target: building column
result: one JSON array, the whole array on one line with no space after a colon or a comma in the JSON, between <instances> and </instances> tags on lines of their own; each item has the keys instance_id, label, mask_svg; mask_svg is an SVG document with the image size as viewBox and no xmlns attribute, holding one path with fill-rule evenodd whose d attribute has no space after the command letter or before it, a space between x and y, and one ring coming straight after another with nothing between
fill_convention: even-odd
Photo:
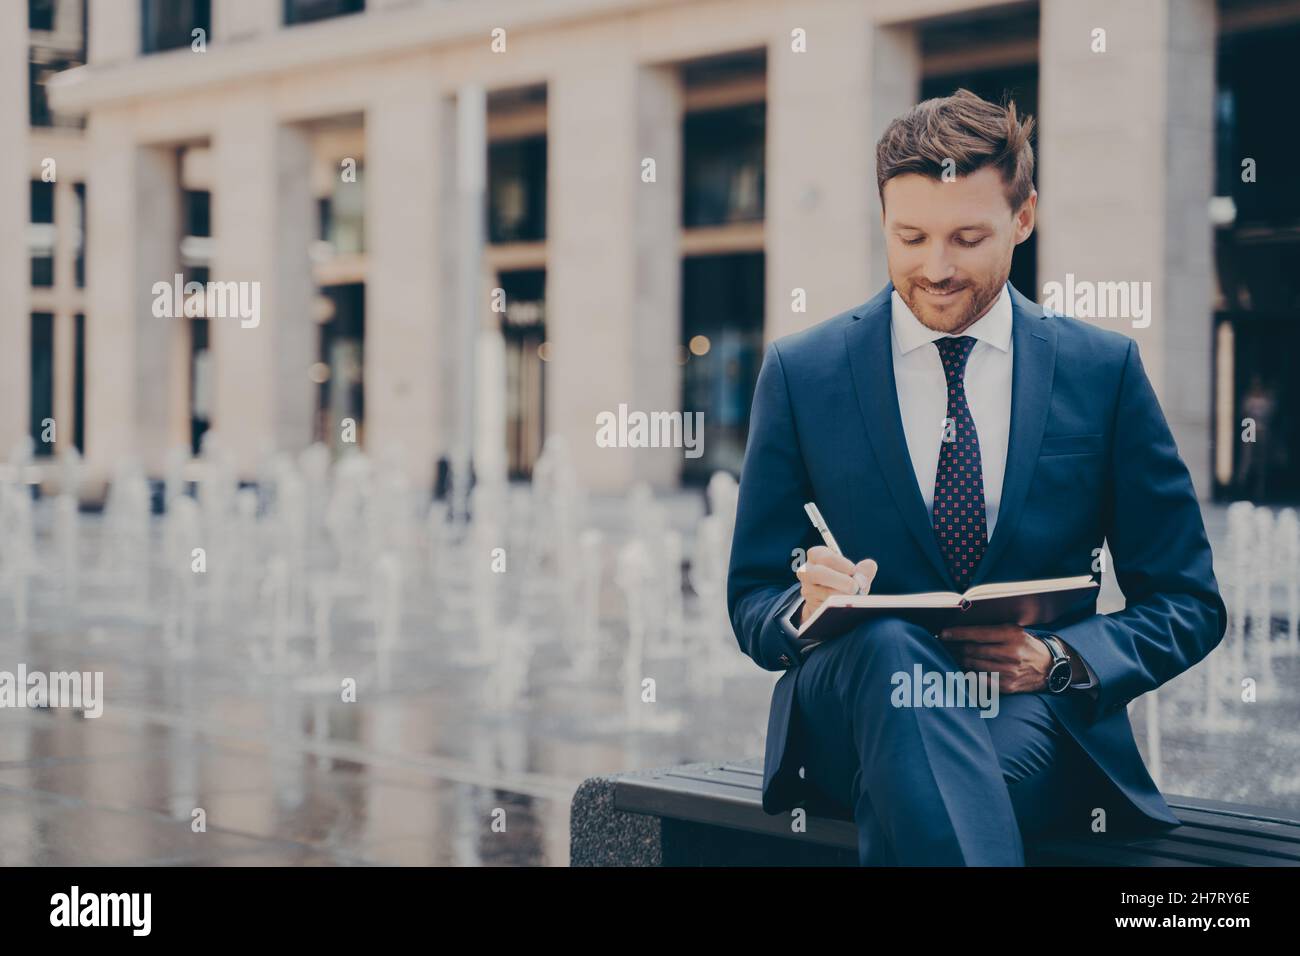
<instances>
[{"instance_id":1,"label":"building column","mask_svg":"<svg viewBox=\"0 0 1300 956\"><path fill-rule=\"evenodd\" d=\"M135 455L148 473L159 474L170 437L173 397L180 386L171 370L170 355L174 338L183 334L180 318L154 317L152 284L162 281L170 284L177 270L180 229L179 162L175 148L138 146L128 117L104 111L92 123L89 153L97 157L87 174L87 248L94 251L87 259L86 322L87 375L85 400L87 456L93 478L105 479L122 455Z\"/></svg>"},{"instance_id":2,"label":"building column","mask_svg":"<svg viewBox=\"0 0 1300 956\"><path fill-rule=\"evenodd\" d=\"M1108 0L1082 5L1060 0L1043 0L1041 29L1040 106L1042 133L1039 142L1039 276L1041 284L1074 282L1150 282L1152 297L1147 317L1098 318L1091 321L1133 337L1200 496L1211 494L1212 229L1208 216L1214 163L1215 5L1212 0L1157 0L1137 4ZM1093 52L1094 30L1105 29L1106 52Z\"/></svg>"},{"instance_id":3,"label":"building column","mask_svg":"<svg viewBox=\"0 0 1300 956\"><path fill-rule=\"evenodd\" d=\"M643 185L636 176L636 204L634 210L634 311L632 316L633 386L641 409L648 411L682 411L684 415L696 411L682 406L682 368L678 360L683 343L681 302L682 256L680 248L683 178L681 161L684 114L682 83L676 67L642 67L637 70L636 132L638 158L655 157L657 183ZM679 483L684 455L661 449L629 450L637 478L660 488L674 487Z\"/></svg>"},{"instance_id":4,"label":"building column","mask_svg":"<svg viewBox=\"0 0 1300 956\"><path fill-rule=\"evenodd\" d=\"M365 242L367 265L365 312L365 372L366 444L372 454L383 455L388 449L399 449L411 480L420 488L431 487L436 459L446 439L439 414L439 366L442 349L454 349L453 342L440 334L448 320L440 290L439 238L452 210L443 208L438 184L448 157L441 127L443 100L435 94L431 74L415 69L393 74L368 107L365 119Z\"/></svg>"},{"instance_id":5,"label":"building column","mask_svg":"<svg viewBox=\"0 0 1300 956\"><path fill-rule=\"evenodd\" d=\"M305 128L280 124L264 99L250 96L225 99L214 136L213 243L212 282L254 283L260 313L255 317L220 316L209 319L215 374L214 429L241 476L252 480L263 457L274 451L298 452L311 442L316 390L307 375L316 358L319 332L311 316L315 290L308 250L315 233L310 181L311 141Z\"/></svg>"},{"instance_id":6,"label":"building column","mask_svg":"<svg viewBox=\"0 0 1300 956\"><path fill-rule=\"evenodd\" d=\"M642 413L683 411L677 357L681 334L679 233L681 194L680 147L680 94L674 74L636 65L630 51L602 32L573 36L574 54L552 80L548 93L548 210L547 337L551 356L546 374L548 434L564 434L582 481L594 491L618 491L641 479L661 488L676 485L683 461L681 449L600 448L595 444L597 414L618 414L620 403ZM655 182L642 182L643 159L655 159Z\"/></svg>"},{"instance_id":7,"label":"building column","mask_svg":"<svg viewBox=\"0 0 1300 956\"><path fill-rule=\"evenodd\" d=\"M871 41L871 75L868 186L870 197L870 279L868 295L873 295L889 281L885 236L882 228L883 210L876 182L875 148L877 143L890 123L916 105L920 101L922 73L919 29L909 25L880 25L873 29Z\"/></svg>"},{"instance_id":8,"label":"building column","mask_svg":"<svg viewBox=\"0 0 1300 956\"><path fill-rule=\"evenodd\" d=\"M139 54L141 33L141 0L87 0L90 6L87 18L87 56L90 64L97 66L131 60Z\"/></svg>"},{"instance_id":9,"label":"building column","mask_svg":"<svg viewBox=\"0 0 1300 956\"><path fill-rule=\"evenodd\" d=\"M767 61L767 125L765 213L766 291L765 339L772 339L806 327L866 300L883 280L870 274L871 238L878 230L878 211L873 218L874 140L871 136L874 87L872 82L873 30L867 5L831 0L790 5L769 43Z\"/></svg>"},{"instance_id":10,"label":"building column","mask_svg":"<svg viewBox=\"0 0 1300 956\"><path fill-rule=\"evenodd\" d=\"M135 287L133 293L135 329L135 412L136 422L135 449L148 475L161 476L167 450L176 444L175 418L183 407L184 380L172 359L179 343L185 341L188 320L182 316L160 317L153 316L154 283L165 282L171 286L180 270L179 247L182 229L182 218L179 151L174 147L141 147L136 148L136 173L135 202L137 218L134 234L137 251Z\"/></svg>"},{"instance_id":11,"label":"building column","mask_svg":"<svg viewBox=\"0 0 1300 956\"><path fill-rule=\"evenodd\" d=\"M10 449L27 432L29 403L30 329L30 270L26 238L31 217L27 143L29 135L27 6L23 3L0 4L0 81L7 92L0 100L0 132L7 146L0 150L0 220L8 225L0 231L0 455L7 457Z\"/></svg>"}]
</instances>

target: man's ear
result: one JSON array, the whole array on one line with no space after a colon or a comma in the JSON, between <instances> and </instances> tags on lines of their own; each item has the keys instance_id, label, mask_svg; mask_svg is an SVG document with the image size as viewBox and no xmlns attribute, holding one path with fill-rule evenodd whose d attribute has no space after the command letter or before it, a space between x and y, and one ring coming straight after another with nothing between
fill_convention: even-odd
<instances>
[{"instance_id":1,"label":"man's ear","mask_svg":"<svg viewBox=\"0 0 1300 956\"><path fill-rule=\"evenodd\" d=\"M1025 241L1033 232L1036 222L1036 210L1037 194L1036 190L1032 190L1014 217L1015 221L1015 243L1019 244Z\"/></svg>"}]
</instances>

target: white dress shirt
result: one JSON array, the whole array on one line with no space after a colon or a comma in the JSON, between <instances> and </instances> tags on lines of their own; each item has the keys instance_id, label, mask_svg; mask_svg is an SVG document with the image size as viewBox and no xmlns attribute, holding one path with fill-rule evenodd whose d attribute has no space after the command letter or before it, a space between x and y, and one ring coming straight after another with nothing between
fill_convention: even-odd
<instances>
[{"instance_id":1,"label":"white dress shirt","mask_svg":"<svg viewBox=\"0 0 1300 956\"><path fill-rule=\"evenodd\" d=\"M975 426L980 452L988 538L992 537L999 511L1009 441L1013 372L1012 305L1005 283L998 298L984 315L960 334L977 340L967 359L963 380L968 407ZM921 324L896 290L891 294L891 338L897 398L910 457L927 512L932 511L934 487L947 413L947 382L939 352L931 343L950 336ZM1084 660L1089 680L1074 683L1070 686L1084 690L1095 686L1095 676Z\"/></svg>"},{"instance_id":2,"label":"white dress shirt","mask_svg":"<svg viewBox=\"0 0 1300 956\"><path fill-rule=\"evenodd\" d=\"M988 536L991 540L999 513L1009 441L1013 374L1013 311L1008 287L1004 285L998 298L984 315L960 334L977 340L969 354L963 378L968 407L974 423L979 444ZM911 463L928 514L932 511L935 480L947 414L947 382L938 349L931 344L940 338L953 337L922 325L895 289L891 296L891 344L897 399ZM1089 680L1070 684L1073 688L1088 689L1096 685L1095 673L1083 662ZM794 614L803 601L798 599L783 617L790 630Z\"/></svg>"},{"instance_id":3,"label":"white dress shirt","mask_svg":"<svg viewBox=\"0 0 1300 956\"><path fill-rule=\"evenodd\" d=\"M891 338L898 403L910 457L927 513L932 510L934 486L947 413L947 382L938 349L930 343L953 336L926 327L917 319L895 289L891 297ZM1009 437L1012 389L1012 305L1006 285L991 308L961 335L977 339L965 366L964 380L967 402L976 430L980 452L988 536L992 538L1000 504Z\"/></svg>"}]
</instances>

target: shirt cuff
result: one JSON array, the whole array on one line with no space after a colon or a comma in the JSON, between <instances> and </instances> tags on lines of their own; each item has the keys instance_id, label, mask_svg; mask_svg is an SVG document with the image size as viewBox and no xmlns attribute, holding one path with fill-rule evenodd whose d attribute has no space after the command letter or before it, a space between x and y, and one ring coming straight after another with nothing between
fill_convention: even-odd
<instances>
[{"instance_id":1,"label":"shirt cuff","mask_svg":"<svg viewBox=\"0 0 1300 956\"><path fill-rule=\"evenodd\" d=\"M798 628L793 622L794 617L804 605L804 601L800 593L796 592L789 604L779 615L779 623L783 630L798 646L800 655L806 655L814 648L821 645L822 641L798 636Z\"/></svg>"},{"instance_id":2,"label":"shirt cuff","mask_svg":"<svg viewBox=\"0 0 1300 956\"><path fill-rule=\"evenodd\" d=\"M1083 658L1079 657L1080 661L1083 665L1087 675L1087 680L1073 683L1069 685L1071 688L1082 689L1089 689L1097 686L1097 679L1095 674L1091 668ZM1078 657L1077 651L1074 656Z\"/></svg>"},{"instance_id":3,"label":"shirt cuff","mask_svg":"<svg viewBox=\"0 0 1300 956\"><path fill-rule=\"evenodd\" d=\"M804 604L801 593L796 591L786 608L779 613L779 621L784 632L793 640L799 640L797 627L793 623L793 617Z\"/></svg>"}]
</instances>

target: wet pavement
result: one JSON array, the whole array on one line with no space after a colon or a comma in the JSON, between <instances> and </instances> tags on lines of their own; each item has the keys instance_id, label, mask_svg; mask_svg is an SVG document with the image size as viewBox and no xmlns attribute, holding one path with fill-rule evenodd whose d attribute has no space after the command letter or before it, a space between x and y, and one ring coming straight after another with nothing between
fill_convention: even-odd
<instances>
[{"instance_id":1,"label":"wet pavement","mask_svg":"<svg viewBox=\"0 0 1300 956\"><path fill-rule=\"evenodd\" d=\"M15 629L9 600L0 598L0 670L104 672L104 714L94 719L65 708L0 708L0 865L567 865L569 798L582 779L600 773L761 754L772 675L750 664L701 678L697 656L653 657L643 669L657 681L654 715L640 726L627 725L622 657L626 636L614 596L604 622L606 646L592 675L578 677L562 625L519 617L531 649L526 671L502 700L493 668L467 654L469 622L449 627L434 590L440 584L420 572L407 581L400 638L377 669L374 630L361 601L342 598L334 613L331 654L321 663L309 635L297 634L278 666L269 659L255 603L234 601L223 615L206 610L191 648L167 640L162 585L153 580L150 600L138 608L121 604L97 550L101 519L84 516L86 558L75 615L48 566L32 587L31 620L24 632ZM1295 698L1300 658L1283 658L1273 662L1274 682L1255 704L1227 705L1217 723L1204 722L1203 664L1159 691L1160 741L1153 747L1145 701L1129 707L1140 746L1164 792L1258 804L1300 816L1300 705ZM683 496L670 517L688 530L700 511L698 500ZM688 601L688 617L702 640L709 629ZM356 701L342 700L340 683L356 680ZM612 507L603 520L615 538L621 530ZM729 632L715 634L739 658Z\"/></svg>"}]
</instances>

